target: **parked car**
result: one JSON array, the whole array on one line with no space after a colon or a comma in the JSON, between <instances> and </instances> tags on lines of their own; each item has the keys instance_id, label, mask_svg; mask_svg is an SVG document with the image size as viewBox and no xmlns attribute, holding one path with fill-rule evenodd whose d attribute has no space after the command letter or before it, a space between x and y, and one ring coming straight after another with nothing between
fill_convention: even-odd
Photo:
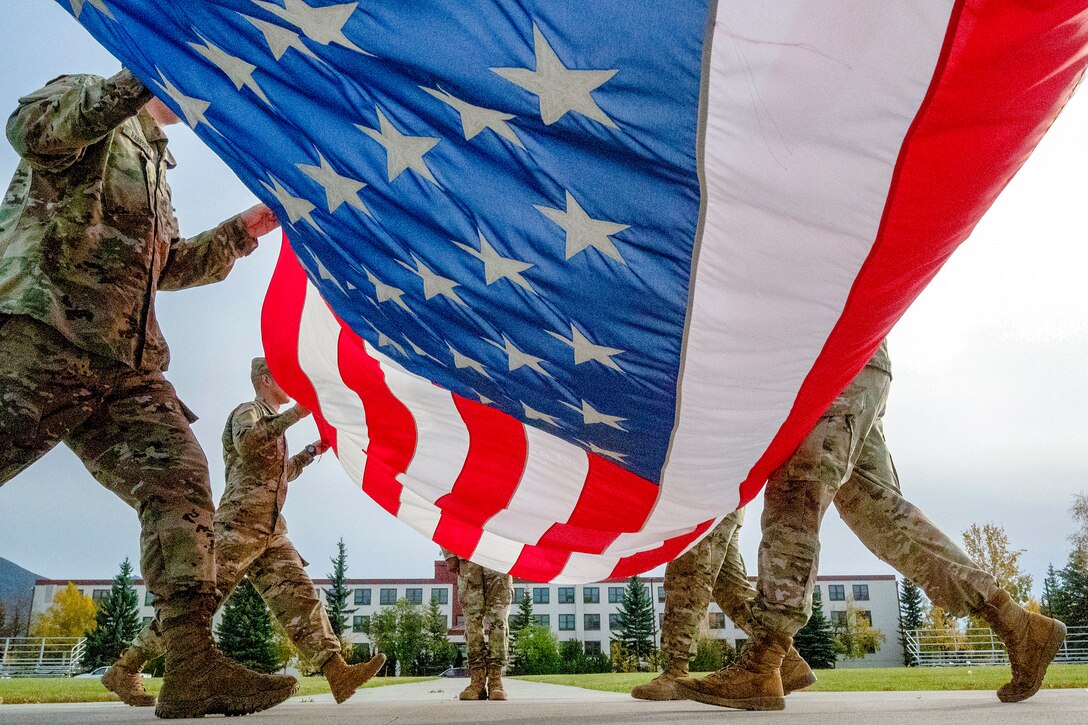
<instances>
[{"instance_id":1,"label":"parked car","mask_svg":"<svg viewBox=\"0 0 1088 725\"><path fill-rule=\"evenodd\" d=\"M467 668L459 667L454 667L441 672L440 677L454 678L465 678L469 676Z\"/></svg>"},{"instance_id":2,"label":"parked car","mask_svg":"<svg viewBox=\"0 0 1088 725\"><path fill-rule=\"evenodd\" d=\"M101 678L109 668L109 666L101 666L91 671L73 676L76 678ZM147 673L141 672L141 678L151 678L151 674Z\"/></svg>"}]
</instances>

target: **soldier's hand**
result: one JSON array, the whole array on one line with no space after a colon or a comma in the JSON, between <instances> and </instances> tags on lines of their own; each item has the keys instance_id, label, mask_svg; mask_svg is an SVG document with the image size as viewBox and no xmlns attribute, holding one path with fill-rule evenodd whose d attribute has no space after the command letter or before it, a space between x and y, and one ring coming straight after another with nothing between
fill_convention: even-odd
<instances>
[{"instance_id":1,"label":"soldier's hand","mask_svg":"<svg viewBox=\"0 0 1088 725\"><path fill-rule=\"evenodd\" d=\"M245 211L240 215L247 228L248 233L255 239L271 232L280 226L279 222L272 210L266 205L262 203L256 205Z\"/></svg>"},{"instance_id":2,"label":"soldier's hand","mask_svg":"<svg viewBox=\"0 0 1088 725\"><path fill-rule=\"evenodd\" d=\"M311 415L311 412L300 404L295 404L291 410L292 415L296 420L300 420L305 418Z\"/></svg>"},{"instance_id":3,"label":"soldier's hand","mask_svg":"<svg viewBox=\"0 0 1088 725\"><path fill-rule=\"evenodd\" d=\"M312 444L316 450L316 455L321 455L327 451L330 447L329 443L323 440L318 440Z\"/></svg>"}]
</instances>

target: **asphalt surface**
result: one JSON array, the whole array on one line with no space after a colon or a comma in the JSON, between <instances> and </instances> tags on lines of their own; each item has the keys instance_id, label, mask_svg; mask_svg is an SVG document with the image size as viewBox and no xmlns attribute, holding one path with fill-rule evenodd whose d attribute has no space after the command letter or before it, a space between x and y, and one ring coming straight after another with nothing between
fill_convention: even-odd
<instances>
[{"instance_id":1,"label":"asphalt surface","mask_svg":"<svg viewBox=\"0 0 1088 725\"><path fill-rule=\"evenodd\" d=\"M796 693L788 698L785 712L755 713L727 710L685 701L653 703L637 701L625 695L506 679L510 700L503 702L460 702L455 699L466 680L452 679L362 690L344 705L335 705L330 695L293 699L274 709L246 717L244 724L317 722L333 725L392 725L486 723L552 724L643 723L710 723L758 721L777 724L834 725L909 723L913 725L948 724L994 725L1088 723L1088 689L1043 691L1025 703L1010 705L1000 703L992 692ZM0 723L6 725L158 722L150 709L135 709L116 703L0 706Z\"/></svg>"}]
</instances>

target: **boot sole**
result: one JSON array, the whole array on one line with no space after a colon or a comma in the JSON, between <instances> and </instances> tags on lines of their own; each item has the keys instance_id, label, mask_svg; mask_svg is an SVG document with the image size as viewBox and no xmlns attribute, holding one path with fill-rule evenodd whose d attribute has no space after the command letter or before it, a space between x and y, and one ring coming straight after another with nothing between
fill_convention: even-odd
<instances>
[{"instance_id":1,"label":"boot sole","mask_svg":"<svg viewBox=\"0 0 1088 725\"><path fill-rule=\"evenodd\" d=\"M358 688L371 679L384 665L387 658L381 653L370 660L362 671L363 677L346 693L341 696L333 691L334 698L337 704L341 704L354 695Z\"/></svg>"},{"instance_id":2,"label":"boot sole","mask_svg":"<svg viewBox=\"0 0 1088 725\"><path fill-rule=\"evenodd\" d=\"M145 695L126 698L119 690L114 688L107 679L110 672L107 672L100 680L103 686L118 697L124 704L134 707L148 707L153 706L157 703L155 697L145 693Z\"/></svg>"},{"instance_id":3,"label":"boot sole","mask_svg":"<svg viewBox=\"0 0 1088 725\"><path fill-rule=\"evenodd\" d=\"M803 678L791 683L788 686L784 681L783 684L784 695L788 695L796 691L804 689L813 685L818 681L818 679L815 674L810 671L807 677Z\"/></svg>"},{"instance_id":4,"label":"boot sole","mask_svg":"<svg viewBox=\"0 0 1088 725\"><path fill-rule=\"evenodd\" d=\"M189 700L163 703L161 700L156 707L155 716L164 719L201 718L210 714L221 714L229 717L245 715L265 710L281 703L293 695L298 689L298 683L296 682L288 687L280 688L257 694L238 698L214 696L198 700Z\"/></svg>"},{"instance_id":5,"label":"boot sole","mask_svg":"<svg viewBox=\"0 0 1088 725\"><path fill-rule=\"evenodd\" d=\"M785 696L774 696L738 699L723 698L678 684L677 688L680 695L685 699L716 706L751 711L779 711L785 709Z\"/></svg>"},{"instance_id":6,"label":"boot sole","mask_svg":"<svg viewBox=\"0 0 1088 725\"><path fill-rule=\"evenodd\" d=\"M1065 639L1067 632L1066 624L1054 619L1050 637L1042 651L1041 665L1038 670L1037 676L1031 687L1027 690L1012 692L1002 692L1004 687L998 690L998 697L1002 702L1009 703L1019 702L1029 698L1038 692L1044 679L1047 668L1053 660Z\"/></svg>"}]
</instances>

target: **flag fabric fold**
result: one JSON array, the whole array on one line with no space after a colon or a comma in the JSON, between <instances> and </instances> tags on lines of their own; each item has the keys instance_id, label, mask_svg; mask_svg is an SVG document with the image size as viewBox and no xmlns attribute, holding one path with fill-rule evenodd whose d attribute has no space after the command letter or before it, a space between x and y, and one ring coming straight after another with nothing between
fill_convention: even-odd
<instances>
[{"instance_id":1,"label":"flag fabric fold","mask_svg":"<svg viewBox=\"0 0 1088 725\"><path fill-rule=\"evenodd\" d=\"M538 581L588 581L640 572L674 558L728 512L752 499L977 222L1053 122L1084 72L1088 29L1083 1L950 0L886 4L664 0L654 3L503 0L395 3L312 0L221 0L183 4L157 0L61 3L161 96L281 216L286 240L265 304L262 322L267 358L285 389L310 409L352 480L385 510L448 549L490 567Z\"/></svg>"}]
</instances>

